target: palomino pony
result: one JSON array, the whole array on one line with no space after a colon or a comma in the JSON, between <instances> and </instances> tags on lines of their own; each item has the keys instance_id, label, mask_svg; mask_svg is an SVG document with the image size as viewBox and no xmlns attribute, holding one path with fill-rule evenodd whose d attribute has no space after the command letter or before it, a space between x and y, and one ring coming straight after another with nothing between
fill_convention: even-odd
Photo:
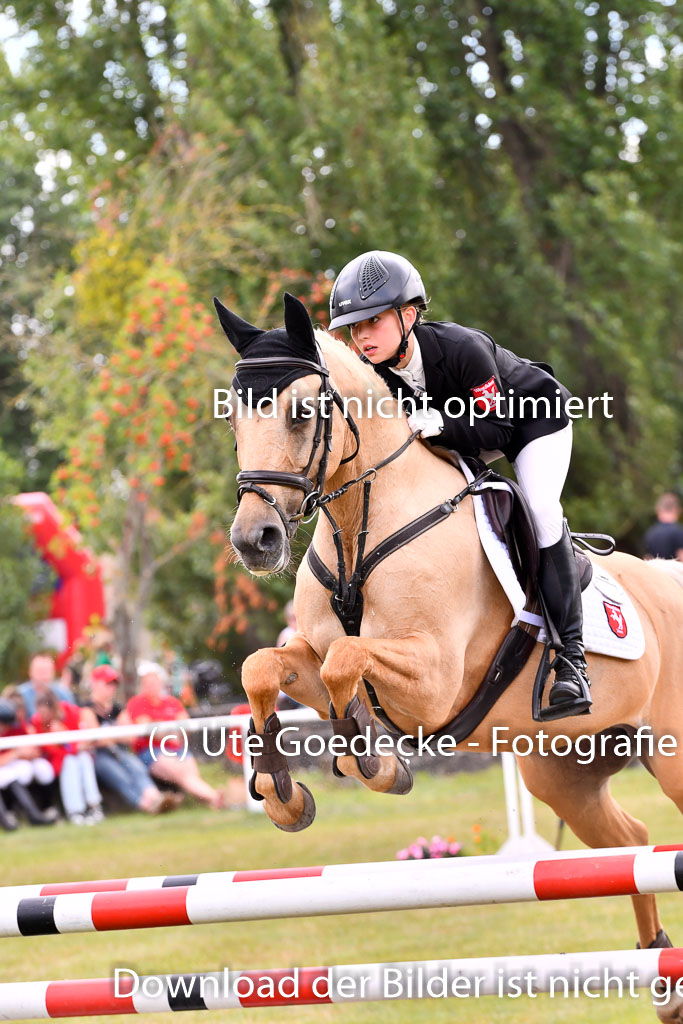
<instances>
[{"instance_id":1,"label":"palomino pony","mask_svg":"<svg viewBox=\"0 0 683 1024\"><path fill-rule=\"evenodd\" d=\"M372 719L366 684L370 683L388 717L406 734L431 733L451 720L470 701L511 623L512 611L479 543L471 499L465 496L442 521L384 558L369 575L363 589L364 609L359 635L347 635L330 605L330 595L304 558L298 571L294 601L298 630L283 648L260 649L243 663L243 683L252 710L255 733L264 738L263 753L256 758L252 789L275 825L291 832L307 826L313 820L314 804L308 789L290 779L284 756L275 750L276 702L280 689L326 718L341 720L337 732L350 735ZM231 544L248 570L257 576L282 571L290 560L290 539L301 517L331 496L317 522L312 547L331 573L353 568L360 543L367 553L395 531L465 488L463 474L420 441L411 444L407 420L378 375L339 340L314 329L303 304L285 295L285 330L259 331L216 302L222 326L244 361L238 365L238 384L249 383L247 372L283 382L269 416L231 414L239 461L239 507L231 529ZM645 630L646 652L635 662L590 655L593 714L543 724L547 737L592 735L615 725L651 726L655 738L666 733L683 743L683 705L679 686L683 655L683 565L653 564L616 552L601 561L632 597ZM525 784L591 848L646 844L647 828L624 811L611 796L607 779L629 759L605 756L582 766L575 757L533 754L518 758ZM508 726L510 739L521 734L536 739L540 726L531 717L531 692L541 646L526 667L468 739L474 750L490 751L493 727ZM378 792L407 792L411 782L406 764L392 752L379 752L371 763L348 752L337 757L336 769ZM683 773L677 757L655 753L648 765L665 793L683 810ZM633 897L641 947L666 943L653 896ZM342 398L385 400L382 415L361 416L349 401L352 417L344 415ZM324 427L319 417L299 415L302 408L313 409L324 391L337 393ZM364 483L372 481L368 505Z\"/></svg>"}]
</instances>

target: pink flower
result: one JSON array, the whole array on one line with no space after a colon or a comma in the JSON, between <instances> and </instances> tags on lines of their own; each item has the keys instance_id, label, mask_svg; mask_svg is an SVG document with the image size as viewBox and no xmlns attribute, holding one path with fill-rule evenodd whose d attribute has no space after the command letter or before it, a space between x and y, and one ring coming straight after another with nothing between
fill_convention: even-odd
<instances>
[{"instance_id":1,"label":"pink flower","mask_svg":"<svg viewBox=\"0 0 683 1024\"><path fill-rule=\"evenodd\" d=\"M397 851L396 860L408 860L439 859L458 856L462 854L462 846L451 838L445 839L439 835L434 835L429 843L423 836L417 838L406 848Z\"/></svg>"}]
</instances>

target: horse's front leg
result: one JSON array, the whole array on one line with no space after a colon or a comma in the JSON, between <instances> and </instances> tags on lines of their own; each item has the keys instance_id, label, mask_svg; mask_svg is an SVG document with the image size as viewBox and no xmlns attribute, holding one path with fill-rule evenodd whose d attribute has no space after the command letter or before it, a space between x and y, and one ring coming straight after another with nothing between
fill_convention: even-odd
<instances>
[{"instance_id":1,"label":"horse's front leg","mask_svg":"<svg viewBox=\"0 0 683 1024\"><path fill-rule=\"evenodd\" d=\"M412 787L412 775L406 760L398 754L377 746L376 726L362 684L364 679L391 697L390 706L403 708L419 720L421 716L415 706L426 681L436 678L438 651L433 638L426 634L415 634L398 639L385 639L346 637L335 640L331 645L320 672L331 698L331 718L335 739L335 750L345 751L334 759L335 774L353 776L374 791L401 794L409 792Z\"/></svg>"},{"instance_id":2,"label":"horse's front leg","mask_svg":"<svg viewBox=\"0 0 683 1024\"><path fill-rule=\"evenodd\" d=\"M249 656L243 664L242 682L250 703L254 725L253 734L260 742L254 740L253 773L250 785L251 795L258 800L263 800L266 812L276 826L282 830L292 832L302 830L312 823L315 815L315 802L309 790L303 784L292 781L285 756L281 751L279 741L280 723L276 713L276 702L281 689L297 700L317 709L322 717L327 717L327 693L320 679L320 659L301 633L296 633L283 648L264 648Z\"/></svg>"}]
</instances>

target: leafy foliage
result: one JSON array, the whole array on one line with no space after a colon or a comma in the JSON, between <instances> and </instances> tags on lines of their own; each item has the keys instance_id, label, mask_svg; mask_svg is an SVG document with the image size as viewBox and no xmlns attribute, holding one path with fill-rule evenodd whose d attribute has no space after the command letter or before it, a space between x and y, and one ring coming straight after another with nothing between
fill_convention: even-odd
<instances>
[{"instance_id":1,"label":"leafy foliage","mask_svg":"<svg viewBox=\"0 0 683 1024\"><path fill-rule=\"evenodd\" d=\"M0 279L6 336L0 363L0 443L21 461L24 488L45 480L59 461L53 485L92 545L118 559L120 621L133 609L187 656L217 644L226 666L273 637L273 609L286 599L291 579L250 584L222 553L234 496L235 459L222 423L210 419L210 387L230 383L232 359L209 319L211 293L263 327L280 323L283 288L299 294L323 323L331 281L344 262L367 248L397 249L418 264L432 299L432 316L481 326L519 354L549 362L577 396L613 394L613 416L579 420L565 506L576 527L608 529L635 551L657 491L681 484L681 243L681 41L674 6L651 0L623 0L617 11L591 2L451 0L347 0L338 4L194 0L97 0L81 21L70 4L14 1L14 15L28 45L21 68L0 80L0 247ZM179 638L174 607L185 625Z\"/></svg>"},{"instance_id":2,"label":"leafy foliage","mask_svg":"<svg viewBox=\"0 0 683 1024\"><path fill-rule=\"evenodd\" d=\"M30 541L28 524L22 510L8 500L16 490L21 474L19 465L15 463L0 448L0 577L2 581L2 602L0 606L0 684L19 681L27 666L28 658L38 645L35 623L46 614L46 595L38 586L38 580L45 577L44 568Z\"/></svg>"}]
</instances>

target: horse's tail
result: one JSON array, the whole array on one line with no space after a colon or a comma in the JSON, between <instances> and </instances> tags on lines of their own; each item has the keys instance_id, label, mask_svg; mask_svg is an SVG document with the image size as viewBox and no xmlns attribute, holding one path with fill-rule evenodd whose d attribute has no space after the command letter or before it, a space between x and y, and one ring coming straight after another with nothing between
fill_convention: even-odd
<instances>
[{"instance_id":1,"label":"horse's tail","mask_svg":"<svg viewBox=\"0 0 683 1024\"><path fill-rule=\"evenodd\" d=\"M672 576L681 587L683 587L683 562L677 560L657 558L652 560L650 564Z\"/></svg>"}]
</instances>

